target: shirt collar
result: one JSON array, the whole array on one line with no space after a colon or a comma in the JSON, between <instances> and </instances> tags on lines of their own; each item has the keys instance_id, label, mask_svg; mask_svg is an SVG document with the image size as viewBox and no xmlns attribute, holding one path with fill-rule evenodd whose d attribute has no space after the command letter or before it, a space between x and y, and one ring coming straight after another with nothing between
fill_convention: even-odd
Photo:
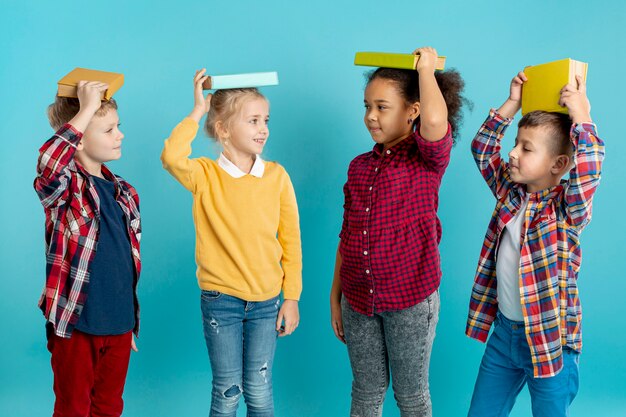
<instances>
[{"instance_id":1,"label":"shirt collar","mask_svg":"<svg viewBox=\"0 0 626 417\"><path fill-rule=\"evenodd\" d=\"M240 169L233 163L229 159L228 160L222 152L218 159L218 165L223 169L231 176L235 178L241 178L247 174ZM258 154L256 157L250 172L249 174L258 178L262 178L264 171L264 162Z\"/></svg>"},{"instance_id":2,"label":"shirt collar","mask_svg":"<svg viewBox=\"0 0 626 417\"><path fill-rule=\"evenodd\" d=\"M406 146L409 145L415 141L415 131L406 138L385 151L388 155L395 154L400 150ZM373 153L377 158L383 155L384 144L376 143L373 148Z\"/></svg>"},{"instance_id":3,"label":"shirt collar","mask_svg":"<svg viewBox=\"0 0 626 417\"><path fill-rule=\"evenodd\" d=\"M518 184L518 193L522 199L527 198L529 201L534 202L549 200L555 198L558 194L562 192L567 181L565 180L561 180L560 184L551 187L532 193L527 192L525 184Z\"/></svg>"}]
</instances>

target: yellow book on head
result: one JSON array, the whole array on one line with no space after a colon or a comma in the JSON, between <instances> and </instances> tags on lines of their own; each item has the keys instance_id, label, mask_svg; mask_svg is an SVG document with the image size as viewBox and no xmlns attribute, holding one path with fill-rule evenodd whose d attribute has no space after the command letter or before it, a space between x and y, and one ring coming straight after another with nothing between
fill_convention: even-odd
<instances>
[{"instance_id":1,"label":"yellow book on head","mask_svg":"<svg viewBox=\"0 0 626 417\"><path fill-rule=\"evenodd\" d=\"M122 86L124 82L124 78L123 74L80 68L76 68L58 81L58 90L57 95L61 97L77 97L77 86L78 82L83 80L88 81L98 81L108 84L108 89L102 93L102 100L109 100Z\"/></svg>"},{"instance_id":2,"label":"yellow book on head","mask_svg":"<svg viewBox=\"0 0 626 417\"><path fill-rule=\"evenodd\" d=\"M524 72L528 80L523 84L522 91L522 115L532 111L541 110L551 112L568 113L567 108L563 107L558 104L560 97L560 91L566 84L570 83L576 85L576 75L581 75L584 81L586 79L588 64L568 58L539 65L525 67Z\"/></svg>"},{"instance_id":3,"label":"yellow book on head","mask_svg":"<svg viewBox=\"0 0 626 417\"><path fill-rule=\"evenodd\" d=\"M415 69L421 55L395 53L375 52L357 52L354 61L354 65L389 68L406 69ZM436 64L436 70L444 70L446 56L438 56Z\"/></svg>"}]
</instances>

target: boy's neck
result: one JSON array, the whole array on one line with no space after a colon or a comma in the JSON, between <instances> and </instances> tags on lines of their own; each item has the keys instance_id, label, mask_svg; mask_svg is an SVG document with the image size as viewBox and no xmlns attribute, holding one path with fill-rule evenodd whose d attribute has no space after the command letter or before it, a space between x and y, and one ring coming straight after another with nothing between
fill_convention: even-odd
<instances>
[{"instance_id":1,"label":"boy's neck","mask_svg":"<svg viewBox=\"0 0 626 417\"><path fill-rule=\"evenodd\" d=\"M95 161L91 160L90 158L84 157L84 155L80 153L76 153L75 158L80 164L90 175L102 178L104 178L102 172L102 163Z\"/></svg>"},{"instance_id":2,"label":"boy's neck","mask_svg":"<svg viewBox=\"0 0 626 417\"><path fill-rule=\"evenodd\" d=\"M561 177L556 177L547 179L538 183L526 184L526 189L527 193L535 193L543 191L554 187L555 186L559 185L561 181Z\"/></svg>"}]
</instances>

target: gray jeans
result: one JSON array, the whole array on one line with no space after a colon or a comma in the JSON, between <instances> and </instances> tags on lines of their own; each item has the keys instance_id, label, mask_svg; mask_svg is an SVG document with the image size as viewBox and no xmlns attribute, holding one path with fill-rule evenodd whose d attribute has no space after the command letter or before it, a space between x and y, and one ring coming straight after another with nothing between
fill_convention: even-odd
<instances>
[{"instance_id":1,"label":"gray jeans","mask_svg":"<svg viewBox=\"0 0 626 417\"><path fill-rule=\"evenodd\" d=\"M404 310L376 313L370 317L354 311L344 297L342 301L342 319L353 375L351 417L378 417L382 415L382 406L389 382L390 369L394 394L402 417L432 417L432 408L429 389L429 364L440 306L439 291L436 291L420 303Z\"/></svg>"}]
</instances>

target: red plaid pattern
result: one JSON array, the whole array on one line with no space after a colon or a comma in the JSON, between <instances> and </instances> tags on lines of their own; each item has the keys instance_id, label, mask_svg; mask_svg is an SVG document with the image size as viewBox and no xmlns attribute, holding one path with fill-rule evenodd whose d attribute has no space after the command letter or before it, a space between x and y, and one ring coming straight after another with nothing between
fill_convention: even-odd
<instances>
[{"instance_id":1,"label":"red plaid pattern","mask_svg":"<svg viewBox=\"0 0 626 417\"><path fill-rule=\"evenodd\" d=\"M69 339L87 299L89 283L89 266L95 255L97 246L100 202L95 186L91 183L90 176L74 159L76 148L82 137L82 133L77 131L67 123L50 139L41 147L34 187L44 207L46 217L45 226L46 258L46 283L39 304L47 320L54 325L56 335ZM113 175L103 164L102 172L106 179L114 182L117 191L116 198L126 217L136 274L134 284L135 290L141 269L140 250L141 226L139 208L139 198L134 188L120 177ZM136 334L139 328L139 306L135 294Z\"/></svg>"},{"instance_id":2,"label":"red plaid pattern","mask_svg":"<svg viewBox=\"0 0 626 417\"><path fill-rule=\"evenodd\" d=\"M345 201L340 247L342 262L340 273L342 292L354 310L362 314L373 315L374 311L388 311L405 309L422 301L438 288L441 276L438 245L443 231L437 215L439 189L442 177L449 162L453 142L450 126L445 137L436 142L428 142L419 135L419 128L408 138L385 152L380 144L375 145L372 151L358 156L350 163L347 182L344 187Z\"/></svg>"},{"instance_id":3,"label":"red plaid pattern","mask_svg":"<svg viewBox=\"0 0 626 417\"><path fill-rule=\"evenodd\" d=\"M578 292L577 282L582 256L579 240L579 235L591 219L593 196L599 184L605 144L597 136L595 124L584 123L571 126L570 138L575 149L574 168L570 171L569 179L556 186L530 195L522 237L520 267L520 288L526 335L534 366L534 377L542 378L556 375L562 369L562 345L577 351L582 349L581 319L582 313ZM476 163L497 201L483 244L471 296L466 331L467 336L485 342L498 309L496 267L496 258L501 234L506 224L519 210L526 186L512 182L508 169L508 163L501 159L501 140L512 119L502 117L493 108L472 143L472 152Z\"/></svg>"}]
</instances>

